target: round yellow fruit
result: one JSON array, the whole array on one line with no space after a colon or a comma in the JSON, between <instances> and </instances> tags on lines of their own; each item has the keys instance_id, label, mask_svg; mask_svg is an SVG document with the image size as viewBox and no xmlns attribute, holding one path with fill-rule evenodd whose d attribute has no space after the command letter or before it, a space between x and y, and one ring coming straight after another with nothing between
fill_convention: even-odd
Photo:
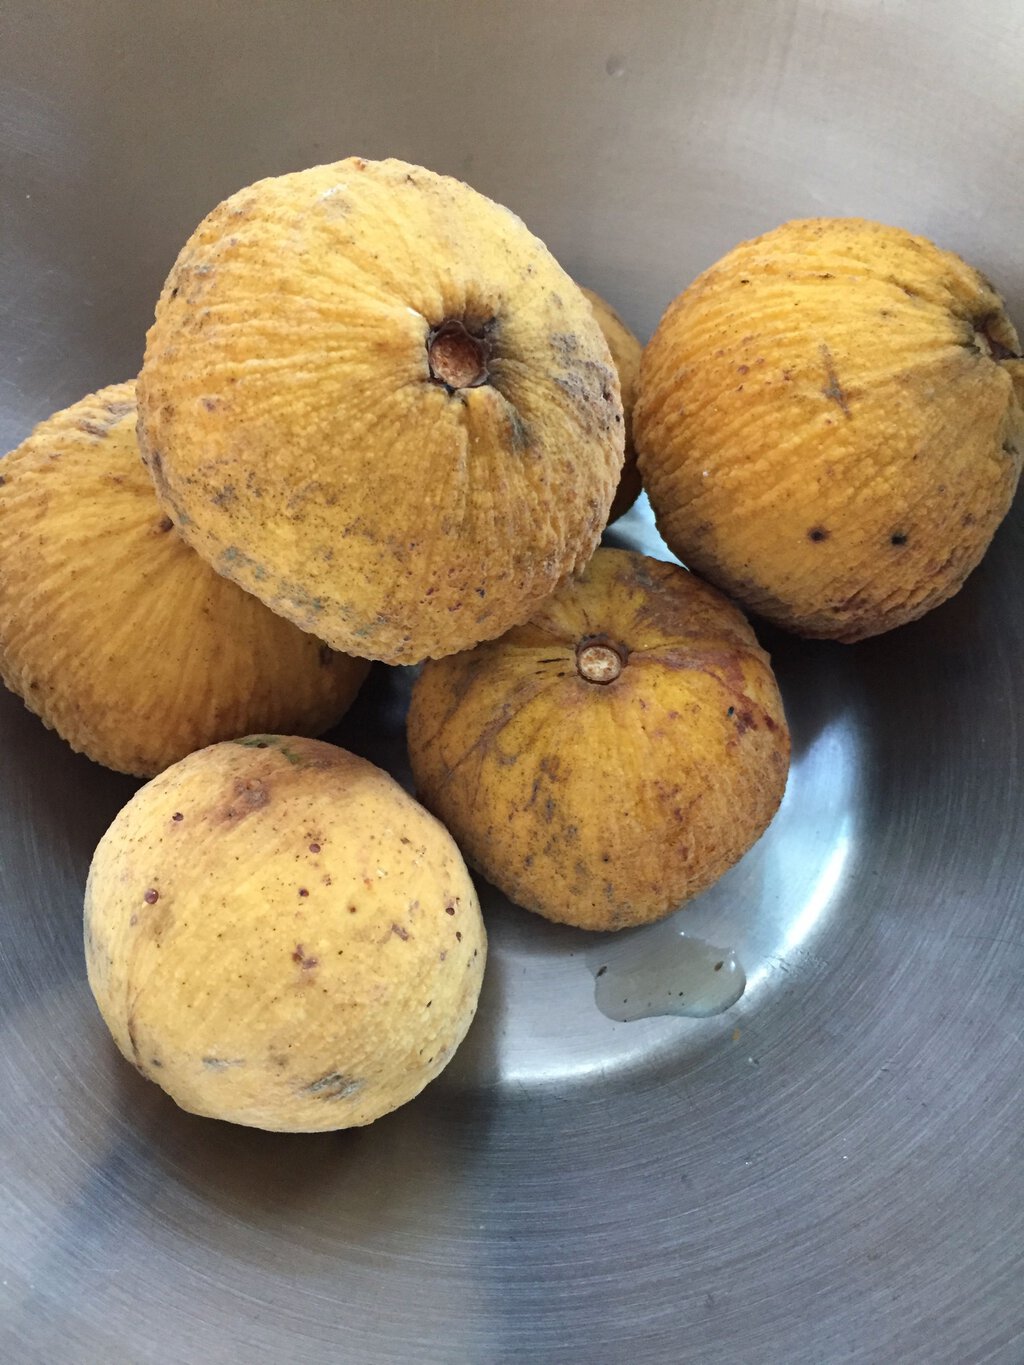
<instances>
[{"instance_id":1,"label":"round yellow fruit","mask_svg":"<svg viewBox=\"0 0 1024 1365\"><path fill-rule=\"evenodd\" d=\"M157 501L138 453L134 383L107 387L41 423L27 440L0 463L0 675L7 686L78 751L113 769L148 777L198 747L265 727L318 734L341 719L369 669L367 663L341 655L271 613L263 604L217 574L187 547Z\"/></svg>"},{"instance_id":2,"label":"round yellow fruit","mask_svg":"<svg viewBox=\"0 0 1024 1365\"><path fill-rule=\"evenodd\" d=\"M353 159L255 183L231 197L204 219L182 251L160 297L140 380L141 446L164 506L202 557L282 615L341 650L395 664L460 650L525 619L564 577L587 561L605 525L622 464L624 435L618 381L606 343L586 301L547 250L513 214L457 181L402 162Z\"/></svg>"},{"instance_id":3,"label":"round yellow fruit","mask_svg":"<svg viewBox=\"0 0 1024 1365\"><path fill-rule=\"evenodd\" d=\"M485 933L474 888L456 846L446 831L381 769L338 748L318 741L267 735L216 745L185 758L143 788L119 814L96 849L85 895L85 941L89 983L120 1052L187 1111L280 1132L326 1130L366 1124L410 1100L443 1069L467 1031L476 1009L486 954Z\"/></svg>"},{"instance_id":4,"label":"round yellow fruit","mask_svg":"<svg viewBox=\"0 0 1024 1365\"><path fill-rule=\"evenodd\" d=\"M675 554L752 610L800 634L854 641L915 619L954 594L980 560L1011 502L1020 472L1024 437L1024 368L1018 338L992 285L957 256L906 232L856 218L795 221L739 246L696 280L669 308L643 355L634 427L641 471L660 531Z\"/></svg>"},{"instance_id":5,"label":"round yellow fruit","mask_svg":"<svg viewBox=\"0 0 1024 1365\"><path fill-rule=\"evenodd\" d=\"M611 524L629 510L641 492L641 480L632 438L632 410L634 404L642 351L641 344L615 311L600 295L589 289L581 286L582 292L589 301L606 340L619 378L625 430L625 461L608 519Z\"/></svg>"},{"instance_id":6,"label":"round yellow fruit","mask_svg":"<svg viewBox=\"0 0 1024 1365\"><path fill-rule=\"evenodd\" d=\"M783 795L788 770L789 736L775 677L746 620L721 595L685 570L636 553L601 549L579 578L568 583L527 623L495 642L425 666L414 688L408 724L409 752L420 796L452 832L469 861L516 903L553 920L591 929L618 929L659 919L711 884L751 846L766 828Z\"/></svg>"}]
</instances>

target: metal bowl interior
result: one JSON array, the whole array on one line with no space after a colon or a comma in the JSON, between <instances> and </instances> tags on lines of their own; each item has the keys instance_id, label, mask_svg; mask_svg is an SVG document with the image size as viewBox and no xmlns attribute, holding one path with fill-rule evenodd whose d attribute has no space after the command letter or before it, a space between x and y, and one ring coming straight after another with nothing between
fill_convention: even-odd
<instances>
[{"instance_id":1,"label":"metal bowl interior","mask_svg":"<svg viewBox=\"0 0 1024 1365\"><path fill-rule=\"evenodd\" d=\"M363 1131L281 1138L184 1115L118 1058L90 1001L81 954L81 894L93 845L135 785L76 756L8 694L0 698L0 1184L0 1353L9 1360L488 1362L975 1362L1024 1360L1024 1107L1019 1084L1024 1026L1020 763L1024 520L1017 509L960 596L919 623L851 648L766 632L793 727L795 763L783 808L763 841L675 924L735 950L748 975L741 1000L720 1016L613 1022L595 1007L595 974L608 940L544 924L483 891L493 948L479 1017L452 1066L417 1102ZM136 370L155 295L181 241L218 198L256 177L350 154L397 155L459 175L518 210L576 276L604 292L642 336L677 290L735 241L800 213L859 213L911 226L958 250L999 282L1018 321L1024 321L1018 155L1024 16L1013 0L971 8L952 2L711 3L414 5L356 0L334 7L163 6L140 13L122 0L40 6L10 0L1 54L0 449L13 445L47 413ZM335 738L403 774L406 673L379 668ZM610 534L611 541L665 555L643 501Z\"/></svg>"}]
</instances>

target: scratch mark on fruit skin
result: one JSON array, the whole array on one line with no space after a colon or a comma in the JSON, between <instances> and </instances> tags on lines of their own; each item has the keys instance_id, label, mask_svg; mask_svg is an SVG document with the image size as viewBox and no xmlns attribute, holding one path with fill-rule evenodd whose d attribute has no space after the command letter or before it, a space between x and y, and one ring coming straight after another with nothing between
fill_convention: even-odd
<instances>
[{"instance_id":1,"label":"scratch mark on fruit skin","mask_svg":"<svg viewBox=\"0 0 1024 1365\"><path fill-rule=\"evenodd\" d=\"M851 414L847 398L839 382L830 348L823 342L820 347L820 352L826 369L827 383L822 391L825 397L838 405L846 418L850 418Z\"/></svg>"},{"instance_id":2,"label":"scratch mark on fruit skin","mask_svg":"<svg viewBox=\"0 0 1024 1365\"><path fill-rule=\"evenodd\" d=\"M134 1058L135 1064L140 1071L144 1071L141 1065L141 1055L136 1034L136 1022L134 1010L128 1012L126 1024L127 1034Z\"/></svg>"},{"instance_id":3,"label":"scratch mark on fruit skin","mask_svg":"<svg viewBox=\"0 0 1024 1365\"><path fill-rule=\"evenodd\" d=\"M299 1094L314 1096L326 1101L345 1099L360 1090L364 1083L362 1079L350 1078L339 1072L331 1072L324 1075L300 1089Z\"/></svg>"}]
</instances>

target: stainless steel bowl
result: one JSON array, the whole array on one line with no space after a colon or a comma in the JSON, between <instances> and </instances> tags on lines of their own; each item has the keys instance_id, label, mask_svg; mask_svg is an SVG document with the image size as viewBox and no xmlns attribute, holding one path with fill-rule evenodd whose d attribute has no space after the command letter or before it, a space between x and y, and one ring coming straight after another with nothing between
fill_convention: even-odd
<instances>
[{"instance_id":1,"label":"stainless steel bowl","mask_svg":"<svg viewBox=\"0 0 1024 1365\"><path fill-rule=\"evenodd\" d=\"M744 997L719 1017L614 1023L594 1006L594 974L604 943L489 904L493 953L480 1018L452 1068L420 1101L364 1131L321 1137L267 1136L185 1116L115 1055L86 990L80 941L81 891L93 844L134 786L74 755L9 696L0 699L0 1261L0 1358L6 1361L260 1361L642 1363L1007 1362L1024 1361L1024 944L1021 848L1022 517L1014 514L960 597L916 625L854 648L769 637L793 725L796 758L784 809L760 846L679 922L735 949L749 977ZM910 226L958 250L999 281L1024 321L1020 170L1024 12L1017 0L803 0L427 3L133 4L7 1L0 53L0 447L11 446L48 412L137 369L155 295L181 241L216 200L253 178L352 153L401 156L461 176L519 211L577 277L603 291L642 335L693 274L740 238L800 213L859 213ZM401 769L405 675L378 670L338 738ZM644 506L614 532L618 542L660 550Z\"/></svg>"}]
</instances>

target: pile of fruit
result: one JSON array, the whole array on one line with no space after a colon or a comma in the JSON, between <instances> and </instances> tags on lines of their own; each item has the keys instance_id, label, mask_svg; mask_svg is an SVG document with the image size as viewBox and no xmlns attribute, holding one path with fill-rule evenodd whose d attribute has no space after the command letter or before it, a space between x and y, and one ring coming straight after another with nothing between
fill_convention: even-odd
<instances>
[{"instance_id":1,"label":"pile of fruit","mask_svg":"<svg viewBox=\"0 0 1024 1365\"><path fill-rule=\"evenodd\" d=\"M150 779L117 817L96 850L85 896L88 981L118 1048L187 1110L271 1129L308 1131L365 1124L410 1099L442 1070L470 1026L484 975L487 937L466 860L525 909L567 924L608 931L658 920L710 885L763 834L785 792L790 742L776 678L740 607L799 634L853 642L915 619L953 594L980 560L1015 493L1024 438L1024 359L997 291L958 257L906 232L857 219L796 221L735 248L674 300L645 350L601 299L578 287L516 216L460 183L403 162L353 159L250 185L213 210L184 246L162 290L138 382L113 385L49 419L0 464L0 674L33 711L90 759ZM407 722L419 804L384 771L316 737L340 720L374 661L419 666ZM643 482L666 544L688 567L597 546L607 522L629 509Z\"/></svg>"}]
</instances>

